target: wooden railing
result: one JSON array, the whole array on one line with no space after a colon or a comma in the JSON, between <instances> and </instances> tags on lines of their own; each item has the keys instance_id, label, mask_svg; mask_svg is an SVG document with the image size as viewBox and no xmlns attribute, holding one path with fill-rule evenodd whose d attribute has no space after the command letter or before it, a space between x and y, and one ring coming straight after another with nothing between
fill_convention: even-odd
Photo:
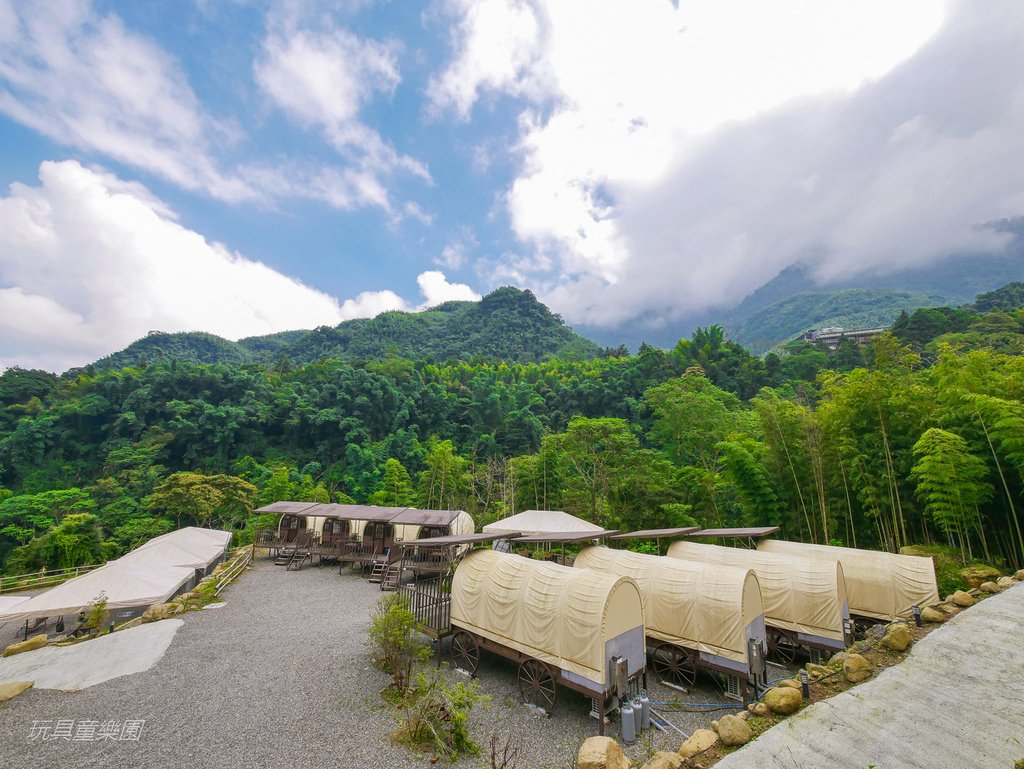
<instances>
[{"instance_id":1,"label":"wooden railing","mask_svg":"<svg viewBox=\"0 0 1024 769\"><path fill-rule=\"evenodd\" d=\"M104 565L105 564L90 564L65 569L53 570L43 570L35 573L0 577L0 593L35 589L54 586Z\"/></svg>"},{"instance_id":2,"label":"wooden railing","mask_svg":"<svg viewBox=\"0 0 1024 769\"><path fill-rule=\"evenodd\" d=\"M443 575L438 578L423 580L411 585L399 585L398 592L409 602L409 608L424 632L433 637L446 635L450 631L451 587L451 575Z\"/></svg>"},{"instance_id":3,"label":"wooden railing","mask_svg":"<svg viewBox=\"0 0 1024 769\"><path fill-rule=\"evenodd\" d=\"M245 546L236 553L228 563L227 567L217 578L215 583L216 587L214 595L218 595L240 574L253 563L254 546Z\"/></svg>"}]
</instances>

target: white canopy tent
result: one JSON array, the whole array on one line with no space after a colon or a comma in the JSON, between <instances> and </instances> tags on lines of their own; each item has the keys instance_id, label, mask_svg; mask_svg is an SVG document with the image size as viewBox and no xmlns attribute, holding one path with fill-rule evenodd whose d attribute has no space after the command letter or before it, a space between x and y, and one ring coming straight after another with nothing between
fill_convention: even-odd
<instances>
[{"instance_id":1,"label":"white canopy tent","mask_svg":"<svg viewBox=\"0 0 1024 769\"><path fill-rule=\"evenodd\" d=\"M223 557L231 538L231 532L193 527L186 527L155 538L118 559L30 598L18 602L4 601L0 606L0 624L12 621L22 621L39 617L55 617L76 614L90 604L101 594L106 596L108 610L138 608L166 601L197 576L197 570L205 570Z\"/></svg>"},{"instance_id":2,"label":"white canopy tent","mask_svg":"<svg viewBox=\"0 0 1024 769\"><path fill-rule=\"evenodd\" d=\"M527 510L518 514L504 518L486 525L482 528L482 532L495 533L502 532L528 534L540 534L582 532L594 532L601 533L606 531L601 527L562 511Z\"/></svg>"},{"instance_id":3,"label":"white canopy tent","mask_svg":"<svg viewBox=\"0 0 1024 769\"><path fill-rule=\"evenodd\" d=\"M0 616L0 622L22 621L39 617L53 617L77 614L102 594L106 595L108 611L165 602L194 576L194 569L180 566L166 566L152 567L115 561L57 586L16 605Z\"/></svg>"}]
</instances>

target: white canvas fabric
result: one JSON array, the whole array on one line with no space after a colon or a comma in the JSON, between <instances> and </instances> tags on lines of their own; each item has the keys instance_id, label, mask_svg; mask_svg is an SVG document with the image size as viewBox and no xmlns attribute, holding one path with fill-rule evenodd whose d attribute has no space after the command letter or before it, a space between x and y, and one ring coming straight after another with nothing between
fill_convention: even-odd
<instances>
[{"instance_id":1,"label":"white canvas fabric","mask_svg":"<svg viewBox=\"0 0 1024 769\"><path fill-rule=\"evenodd\" d=\"M757 578L750 569L689 562L676 559L593 546L582 549L574 563L574 568L610 575L631 577L636 583L642 595L647 636L652 638L747 664L746 628L764 615Z\"/></svg>"},{"instance_id":2,"label":"white canvas fabric","mask_svg":"<svg viewBox=\"0 0 1024 769\"><path fill-rule=\"evenodd\" d=\"M122 557L13 606L0 606L0 622L75 614L91 603L102 593L107 596L109 610L141 606L164 602L195 576L195 569L206 568L224 553L231 538L231 532L193 527L187 527L154 538Z\"/></svg>"},{"instance_id":3,"label":"white canvas fabric","mask_svg":"<svg viewBox=\"0 0 1024 769\"><path fill-rule=\"evenodd\" d=\"M131 564L116 561L68 581L17 605L0 615L0 622L17 621L39 617L52 617L75 614L90 604L102 593L107 596L107 609L112 610L164 602L194 576L194 569L186 567L170 566L148 567L141 564Z\"/></svg>"},{"instance_id":4,"label":"white canvas fabric","mask_svg":"<svg viewBox=\"0 0 1024 769\"><path fill-rule=\"evenodd\" d=\"M571 568L486 549L471 551L460 563L452 582L451 621L455 625L605 687L607 675L604 643L630 630L643 627L643 611L638 587L632 579L594 571Z\"/></svg>"},{"instance_id":5,"label":"white canvas fabric","mask_svg":"<svg viewBox=\"0 0 1024 769\"><path fill-rule=\"evenodd\" d=\"M842 566L837 562L738 548L724 547L677 540L671 544L667 553L668 557L694 562L738 567L753 570L758 579L762 597L766 624L773 627L842 642L844 638L843 621L849 618L846 584Z\"/></svg>"},{"instance_id":6,"label":"white canvas fabric","mask_svg":"<svg viewBox=\"0 0 1024 769\"><path fill-rule=\"evenodd\" d=\"M938 603L939 597L932 558L894 554L885 552L774 540L764 540L757 545L759 552L792 554L814 559L836 561L842 564L846 581L850 613L883 620L892 620L911 611L912 607Z\"/></svg>"},{"instance_id":7,"label":"white canvas fabric","mask_svg":"<svg viewBox=\"0 0 1024 769\"><path fill-rule=\"evenodd\" d=\"M601 527L562 511L527 510L523 512L488 524L483 527L481 531L494 533L509 532L518 532L524 534L539 534L581 532L600 532L605 530Z\"/></svg>"}]
</instances>

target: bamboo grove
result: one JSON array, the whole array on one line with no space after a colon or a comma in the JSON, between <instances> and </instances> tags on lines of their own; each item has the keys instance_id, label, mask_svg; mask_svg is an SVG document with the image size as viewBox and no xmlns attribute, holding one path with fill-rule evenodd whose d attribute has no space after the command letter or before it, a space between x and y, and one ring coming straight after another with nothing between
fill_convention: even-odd
<instances>
[{"instance_id":1,"label":"bamboo grove","mask_svg":"<svg viewBox=\"0 0 1024 769\"><path fill-rule=\"evenodd\" d=\"M957 318L951 332L924 311L902 319L867 349L844 343L834 352L798 342L764 359L751 356L715 327L699 330L671 351L645 347L634 357L613 350L594 360L517 363L479 360L442 363L392 358L353 363L325 360L285 371L257 365L202 365L171 360L61 378L13 368L0 376L0 556L8 573L100 561L177 525L233 526L243 539L262 522L253 507L283 498L466 509L481 523L529 508L562 509L612 528L780 524L786 538L895 550L913 543L940 543L963 557L1024 567L1024 310L1004 309Z\"/></svg>"}]
</instances>

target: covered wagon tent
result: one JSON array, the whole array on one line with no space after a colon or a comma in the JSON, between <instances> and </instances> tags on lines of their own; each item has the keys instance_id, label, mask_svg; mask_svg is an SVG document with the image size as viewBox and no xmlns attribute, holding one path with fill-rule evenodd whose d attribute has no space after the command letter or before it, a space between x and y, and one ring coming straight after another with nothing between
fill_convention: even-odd
<instances>
[{"instance_id":1,"label":"covered wagon tent","mask_svg":"<svg viewBox=\"0 0 1024 769\"><path fill-rule=\"evenodd\" d=\"M694 563L681 560L595 546L582 549L574 564L575 568L611 575L631 577L639 587L644 603L646 634L653 644L652 669L664 682L677 687L688 688L695 682L697 668L702 667L724 673L736 684L732 694L738 695L764 684L764 654L765 624L761 595L757 578L752 570L728 566Z\"/></svg>"},{"instance_id":2,"label":"covered wagon tent","mask_svg":"<svg viewBox=\"0 0 1024 769\"><path fill-rule=\"evenodd\" d=\"M654 540L660 556L662 553L662 540L671 540L681 536L689 535L700 530L699 526L691 526L689 527L680 527L656 529L640 530L622 533L617 533L609 538L613 540L624 540L643 539Z\"/></svg>"},{"instance_id":3,"label":"covered wagon tent","mask_svg":"<svg viewBox=\"0 0 1024 769\"><path fill-rule=\"evenodd\" d=\"M846 584L842 566L837 562L806 558L790 554L780 554L682 541L670 544L668 557L698 563L731 566L754 570L760 586L767 629L768 650L786 661L792 661L798 648L835 652L842 649L852 640Z\"/></svg>"},{"instance_id":4,"label":"covered wagon tent","mask_svg":"<svg viewBox=\"0 0 1024 769\"><path fill-rule=\"evenodd\" d=\"M910 614L914 607L939 603L939 596L932 558L894 554L886 552L792 542L779 540L764 540L758 546L758 550L766 553L797 554L804 557L841 563L846 580L848 601L851 614L870 619L889 621Z\"/></svg>"},{"instance_id":5,"label":"covered wagon tent","mask_svg":"<svg viewBox=\"0 0 1024 769\"><path fill-rule=\"evenodd\" d=\"M451 587L452 664L472 674L476 672L483 648L519 663L519 689L524 701L549 712L554 705L560 685L598 701L602 734L608 698L626 695L645 674L646 661L643 610L638 585L630 578L592 570L576 569L479 548L466 555L457 567Z\"/></svg>"},{"instance_id":6,"label":"covered wagon tent","mask_svg":"<svg viewBox=\"0 0 1024 769\"><path fill-rule=\"evenodd\" d=\"M316 509L320 507L320 503L312 502L279 501L257 508L254 512L264 514L281 514L276 532L265 530L257 533L256 546L276 550L283 546L303 540L310 534L319 534L323 524L323 517L315 514Z\"/></svg>"}]
</instances>

